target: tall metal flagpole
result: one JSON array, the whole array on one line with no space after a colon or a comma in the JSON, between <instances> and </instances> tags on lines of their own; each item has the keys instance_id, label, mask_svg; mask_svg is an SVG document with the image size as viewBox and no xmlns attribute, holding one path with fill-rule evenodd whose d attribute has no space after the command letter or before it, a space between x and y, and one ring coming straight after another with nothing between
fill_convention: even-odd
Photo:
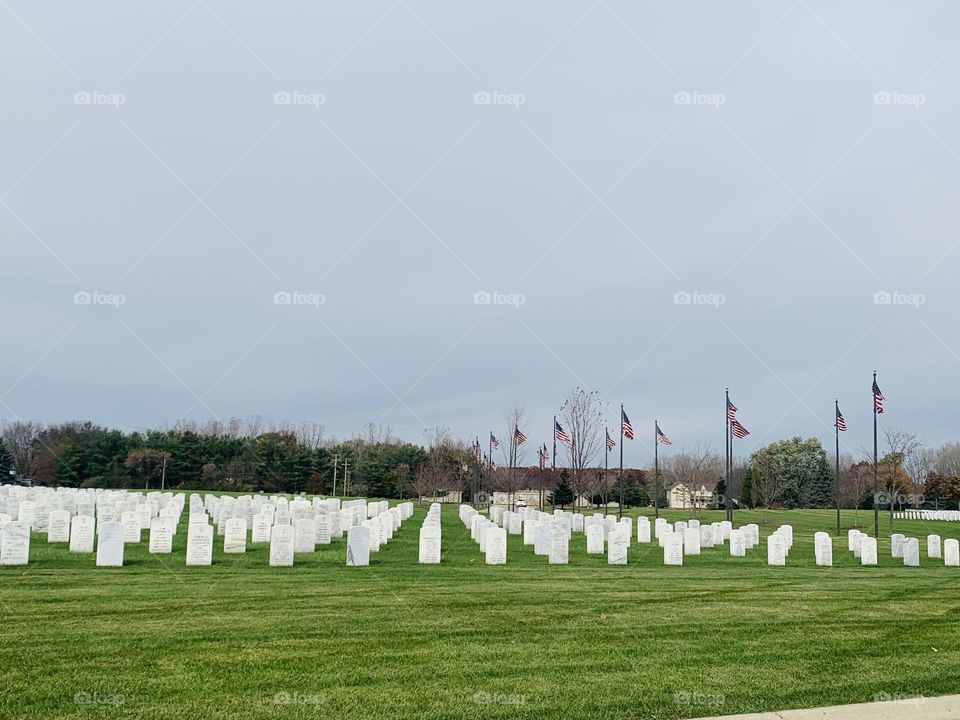
<instances>
[{"instance_id":1,"label":"tall metal flagpole","mask_svg":"<svg viewBox=\"0 0 960 720\"><path fill-rule=\"evenodd\" d=\"M620 451L619 484L620 488L619 497L618 519L622 518L623 512L624 491L623 468L623 419L624 415L623 404L621 404L620 433Z\"/></svg>"},{"instance_id":2,"label":"tall metal flagpole","mask_svg":"<svg viewBox=\"0 0 960 720\"><path fill-rule=\"evenodd\" d=\"M841 531L839 481L840 466L839 457L839 413L838 398L835 398L835 486L834 490L835 494L836 516L836 533L838 537Z\"/></svg>"},{"instance_id":3,"label":"tall metal flagpole","mask_svg":"<svg viewBox=\"0 0 960 720\"><path fill-rule=\"evenodd\" d=\"M734 520L734 504L735 498L733 482L734 442L735 435L733 429L733 424L731 421L730 428L730 449L729 468L727 484L727 495L728 519L732 524Z\"/></svg>"},{"instance_id":4,"label":"tall metal flagpole","mask_svg":"<svg viewBox=\"0 0 960 720\"><path fill-rule=\"evenodd\" d=\"M654 423L655 427L654 436L655 462L655 475L654 479L655 481L654 494L655 492L654 500L655 518L659 517L658 499L659 483L658 454L658 438L656 429L657 427L657 420L655 419Z\"/></svg>"},{"instance_id":5,"label":"tall metal flagpole","mask_svg":"<svg viewBox=\"0 0 960 720\"><path fill-rule=\"evenodd\" d=\"M726 515L726 519L730 520L730 512L729 499L730 493L729 489L732 449L732 438L730 421L729 416L729 388L727 388L725 402L725 444L726 452L725 481L726 501L725 505Z\"/></svg>"},{"instance_id":6,"label":"tall metal flagpole","mask_svg":"<svg viewBox=\"0 0 960 720\"><path fill-rule=\"evenodd\" d=\"M493 486L492 477L492 445L493 435L492 431L489 431L488 440L488 445L489 445L487 462L488 468L487 479L488 487L491 491Z\"/></svg>"},{"instance_id":7,"label":"tall metal flagpole","mask_svg":"<svg viewBox=\"0 0 960 720\"><path fill-rule=\"evenodd\" d=\"M553 426L551 429L553 440L552 445L551 474L551 480L556 484L556 476L555 472L556 466L556 414L553 417Z\"/></svg>"},{"instance_id":8,"label":"tall metal flagpole","mask_svg":"<svg viewBox=\"0 0 960 720\"><path fill-rule=\"evenodd\" d=\"M604 514L607 515L608 495L608 471L609 465L608 461L609 453L609 428L605 426L605 444L604 487Z\"/></svg>"},{"instance_id":9,"label":"tall metal flagpole","mask_svg":"<svg viewBox=\"0 0 960 720\"><path fill-rule=\"evenodd\" d=\"M873 436L874 448L873 452L874 476L873 500L875 524L875 537L879 542L879 513L877 505L878 485L878 454L877 449L878 445L877 438L877 403L875 395L876 381L876 370L873 371L873 384L871 388L871 392L873 404Z\"/></svg>"}]
</instances>

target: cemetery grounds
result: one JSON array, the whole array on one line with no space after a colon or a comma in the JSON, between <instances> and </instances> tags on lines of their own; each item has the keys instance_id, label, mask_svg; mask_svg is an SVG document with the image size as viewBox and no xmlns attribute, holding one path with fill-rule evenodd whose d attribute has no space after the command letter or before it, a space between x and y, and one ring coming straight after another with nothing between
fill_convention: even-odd
<instances>
[{"instance_id":1,"label":"cemetery grounds","mask_svg":"<svg viewBox=\"0 0 960 720\"><path fill-rule=\"evenodd\" d=\"M679 718L898 699L914 702L960 689L960 570L926 557L925 535L960 538L960 523L897 520L895 531L921 538L921 568L910 568L891 557L887 516L882 514L878 567L862 567L847 549L846 530L855 526L854 510L843 512L841 537L834 539L833 567L814 566L813 532L834 530L835 514L830 510L737 511L734 526L759 522L762 541L743 558L731 558L727 545L684 558L684 567L664 567L661 547L632 541L627 566L607 566L606 555L586 555L584 534L572 535L569 566L550 566L517 536L508 536L507 566L487 566L452 505L442 509L442 565L418 565L418 532L427 509L420 507L366 567L345 567L345 538L296 558L294 568L267 567L268 545L248 545L246 554L225 556L217 536L212 567L185 567L186 531L176 534L173 555L150 555L145 542L126 547L123 568L95 568L93 555L70 554L65 545L48 545L42 533L32 535L29 566L0 568L0 717L22 719L140 717L161 720L284 718ZM785 567L767 567L765 537L785 522L794 526L794 543ZM859 527L872 535L873 512L859 511ZM669 522L697 517L696 511L665 511ZM724 513L703 511L701 521L722 521Z\"/></svg>"}]
</instances>

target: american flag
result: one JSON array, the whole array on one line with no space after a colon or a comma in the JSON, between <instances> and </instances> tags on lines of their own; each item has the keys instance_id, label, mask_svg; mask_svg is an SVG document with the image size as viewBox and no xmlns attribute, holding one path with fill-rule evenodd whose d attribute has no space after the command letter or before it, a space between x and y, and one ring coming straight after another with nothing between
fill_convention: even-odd
<instances>
[{"instance_id":1,"label":"american flag","mask_svg":"<svg viewBox=\"0 0 960 720\"><path fill-rule=\"evenodd\" d=\"M734 419L731 423L731 431L734 436L738 438L743 438L750 434L748 430L738 421Z\"/></svg>"},{"instance_id":2,"label":"american flag","mask_svg":"<svg viewBox=\"0 0 960 720\"><path fill-rule=\"evenodd\" d=\"M847 428L845 420L837 406L836 411L836 418L835 425L838 431L847 431Z\"/></svg>"},{"instance_id":3,"label":"american flag","mask_svg":"<svg viewBox=\"0 0 960 720\"><path fill-rule=\"evenodd\" d=\"M500 443L499 442L493 433L491 431L490 438L490 442L491 448L495 449L499 448Z\"/></svg>"},{"instance_id":4,"label":"american flag","mask_svg":"<svg viewBox=\"0 0 960 720\"><path fill-rule=\"evenodd\" d=\"M726 408L727 420L731 422L736 422L736 416L737 408L728 398L726 402Z\"/></svg>"},{"instance_id":5,"label":"american flag","mask_svg":"<svg viewBox=\"0 0 960 720\"><path fill-rule=\"evenodd\" d=\"M537 454L539 466L540 470L544 469L546 461L546 452L545 448L537 448Z\"/></svg>"},{"instance_id":6,"label":"american flag","mask_svg":"<svg viewBox=\"0 0 960 720\"><path fill-rule=\"evenodd\" d=\"M609 431L606 431L606 446L607 450L612 450L616 444L609 434Z\"/></svg>"},{"instance_id":7,"label":"american flag","mask_svg":"<svg viewBox=\"0 0 960 720\"><path fill-rule=\"evenodd\" d=\"M473 448L474 450L475 457L478 462L481 460L482 451L480 446L479 439L477 438Z\"/></svg>"},{"instance_id":8,"label":"american flag","mask_svg":"<svg viewBox=\"0 0 960 720\"><path fill-rule=\"evenodd\" d=\"M874 407L875 413L880 414L884 412L883 403L885 399L881 392L875 378L872 385L872 389L874 400Z\"/></svg>"},{"instance_id":9,"label":"american flag","mask_svg":"<svg viewBox=\"0 0 960 720\"><path fill-rule=\"evenodd\" d=\"M515 426L515 439L518 446L524 443L527 439L525 435L521 432L517 426Z\"/></svg>"},{"instance_id":10,"label":"american flag","mask_svg":"<svg viewBox=\"0 0 960 720\"><path fill-rule=\"evenodd\" d=\"M671 445L672 443L668 437L662 432L657 423L655 423L656 438L661 444L666 445Z\"/></svg>"},{"instance_id":11,"label":"american flag","mask_svg":"<svg viewBox=\"0 0 960 720\"><path fill-rule=\"evenodd\" d=\"M624 436L628 439L634 439L634 431L632 426L624 410L621 407L621 413L622 431Z\"/></svg>"},{"instance_id":12,"label":"american flag","mask_svg":"<svg viewBox=\"0 0 960 720\"><path fill-rule=\"evenodd\" d=\"M555 439L567 444L571 444L571 440L569 436L562 428L559 423L555 419Z\"/></svg>"}]
</instances>

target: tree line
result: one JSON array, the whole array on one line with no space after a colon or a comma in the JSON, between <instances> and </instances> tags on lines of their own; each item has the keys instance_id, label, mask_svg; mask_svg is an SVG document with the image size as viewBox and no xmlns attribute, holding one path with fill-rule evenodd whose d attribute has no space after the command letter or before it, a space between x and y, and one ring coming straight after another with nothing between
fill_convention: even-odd
<instances>
[{"instance_id":1,"label":"tree line","mask_svg":"<svg viewBox=\"0 0 960 720\"><path fill-rule=\"evenodd\" d=\"M13 473L49 486L159 488L225 491L363 495L388 498L436 496L456 492L464 502L488 499L495 490L511 496L522 490L540 491L547 502L565 506L581 499L597 506L620 502L632 507L652 504L656 488L658 506L666 507L668 489L681 483L694 492L702 486L713 493L714 505L722 505L728 495L722 456L703 445L672 448L662 454L656 478L653 468L625 469L603 467L604 421L597 395L574 388L557 414L572 439L571 447L561 447L556 469L527 465L527 444L517 444L513 429L524 425L524 406L515 403L505 412L502 448L491 459L476 451L476 439L465 441L455 438L448 428L434 428L425 439L425 446L396 439L389 428L370 426L349 440L328 436L323 424L269 425L259 417L204 423L182 422L169 429L125 432L88 422L70 422L51 425L20 421L4 423L0 429L0 478ZM871 510L875 504L885 509L957 507L960 502L960 442L927 449L913 433L888 428L878 466L879 492L874 495L872 450L841 454L839 484L841 507ZM729 492L742 507L790 508L834 506L835 458L814 438L796 437L772 442L735 462Z\"/></svg>"}]
</instances>

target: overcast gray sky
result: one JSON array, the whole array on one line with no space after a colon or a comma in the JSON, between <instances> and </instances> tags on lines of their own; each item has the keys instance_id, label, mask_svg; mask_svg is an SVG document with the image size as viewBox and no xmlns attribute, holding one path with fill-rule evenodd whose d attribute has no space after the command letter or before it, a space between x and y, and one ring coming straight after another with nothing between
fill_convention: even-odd
<instances>
[{"instance_id":1,"label":"overcast gray sky","mask_svg":"<svg viewBox=\"0 0 960 720\"><path fill-rule=\"evenodd\" d=\"M751 436L737 445L743 452L782 436L817 435L831 446L833 398L838 394L850 428L843 440L851 451L870 443L870 375L875 366L888 401L883 423L918 431L930 444L954 438L960 344L956 328L960 170L960 7L956 3L826 2L683 3L577 2L299 2L39 3L1 2L0 235L4 247L0 301L6 333L0 360L0 416L49 422L83 418L126 429L258 413L272 421L315 419L340 436L380 422L408 440L422 441L424 428L446 424L462 438L502 429L504 409L516 400L527 404L530 445L550 440L551 418L572 386L597 389L609 403L612 428L622 401L640 435L625 450L628 465L647 462L654 416L676 445L705 441L722 448L723 390L727 385Z\"/></svg>"}]
</instances>

